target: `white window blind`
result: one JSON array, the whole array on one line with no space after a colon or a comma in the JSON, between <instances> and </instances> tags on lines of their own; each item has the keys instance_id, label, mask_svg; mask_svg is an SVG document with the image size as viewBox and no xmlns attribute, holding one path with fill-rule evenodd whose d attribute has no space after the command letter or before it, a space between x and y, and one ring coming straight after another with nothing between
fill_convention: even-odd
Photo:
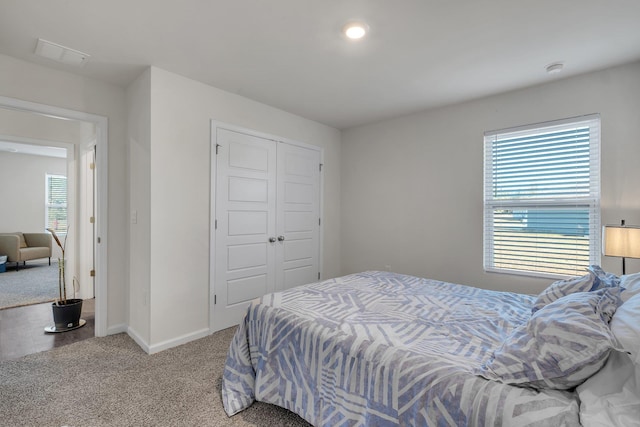
<instances>
[{"instance_id":1,"label":"white window blind","mask_svg":"<svg viewBox=\"0 0 640 427\"><path fill-rule=\"evenodd\" d=\"M600 119L599 114L485 133L484 230L484 266L486 271L504 272L554 277L583 274L589 264L599 264L600 258Z\"/></svg>"},{"instance_id":2,"label":"white window blind","mask_svg":"<svg viewBox=\"0 0 640 427\"><path fill-rule=\"evenodd\" d=\"M46 228L51 228L57 233L66 233L67 229L67 180L66 176L46 174Z\"/></svg>"}]
</instances>

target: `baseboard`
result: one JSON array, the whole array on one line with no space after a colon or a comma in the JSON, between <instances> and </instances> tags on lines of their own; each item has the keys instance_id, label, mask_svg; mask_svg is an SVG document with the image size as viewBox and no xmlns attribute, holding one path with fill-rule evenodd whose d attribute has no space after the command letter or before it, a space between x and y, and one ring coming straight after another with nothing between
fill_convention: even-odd
<instances>
[{"instance_id":1,"label":"baseboard","mask_svg":"<svg viewBox=\"0 0 640 427\"><path fill-rule=\"evenodd\" d=\"M107 331L107 335L112 335L120 333L126 333L127 331L127 325L125 324L117 324L119 325L115 325L108 327Z\"/></svg>"},{"instance_id":2,"label":"baseboard","mask_svg":"<svg viewBox=\"0 0 640 427\"><path fill-rule=\"evenodd\" d=\"M161 342L150 346L149 351L145 350L150 354L152 354L174 347L187 343L194 340L202 338L207 336L211 333L208 328L206 328L179 337Z\"/></svg>"},{"instance_id":3,"label":"baseboard","mask_svg":"<svg viewBox=\"0 0 640 427\"><path fill-rule=\"evenodd\" d=\"M150 354L150 349L148 343L137 333L130 327L129 326L126 330L127 334L147 353Z\"/></svg>"}]
</instances>

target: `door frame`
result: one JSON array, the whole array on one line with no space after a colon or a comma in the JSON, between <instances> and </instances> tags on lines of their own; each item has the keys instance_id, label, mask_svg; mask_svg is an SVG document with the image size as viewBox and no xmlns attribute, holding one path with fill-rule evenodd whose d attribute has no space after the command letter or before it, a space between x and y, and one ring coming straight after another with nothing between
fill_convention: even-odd
<instances>
[{"instance_id":1,"label":"door frame","mask_svg":"<svg viewBox=\"0 0 640 427\"><path fill-rule=\"evenodd\" d=\"M108 239L108 118L104 116L33 102L8 97L0 96L0 108L10 109L52 117L65 120L75 120L89 122L95 125L96 133L96 165L97 171L96 196L96 220L95 224L97 240L95 244L96 257L95 296L95 336L102 337L107 335L107 295Z\"/></svg>"},{"instance_id":2,"label":"door frame","mask_svg":"<svg viewBox=\"0 0 640 427\"><path fill-rule=\"evenodd\" d=\"M323 166L324 162L324 148L314 145L249 129L244 127L215 120L211 120L210 149L210 213L209 276L209 334L213 333L217 331L214 324L215 299L215 254L216 242L215 229L216 195L215 191L216 187L217 165L216 153L217 137L217 129L220 128L274 141L280 143L285 143L317 151L320 153L320 161ZM324 167L322 167L319 176L319 190L320 194L319 201L319 214L321 223L319 235L319 251L318 262L321 278L323 278L323 265L324 217L323 213L324 191Z\"/></svg>"}]
</instances>

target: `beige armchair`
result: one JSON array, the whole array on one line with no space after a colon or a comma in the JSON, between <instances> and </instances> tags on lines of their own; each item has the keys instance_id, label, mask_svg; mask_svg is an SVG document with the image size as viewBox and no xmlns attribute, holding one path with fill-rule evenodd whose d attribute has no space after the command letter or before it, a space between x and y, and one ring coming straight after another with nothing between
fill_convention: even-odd
<instances>
[{"instance_id":1,"label":"beige armchair","mask_svg":"<svg viewBox=\"0 0 640 427\"><path fill-rule=\"evenodd\" d=\"M51 264L52 246L52 236L48 233L25 233L17 232L15 233L0 233L0 255L4 255L8 256L8 262L16 262L16 270L18 270L20 261L24 264L29 260L49 257L49 265Z\"/></svg>"}]
</instances>

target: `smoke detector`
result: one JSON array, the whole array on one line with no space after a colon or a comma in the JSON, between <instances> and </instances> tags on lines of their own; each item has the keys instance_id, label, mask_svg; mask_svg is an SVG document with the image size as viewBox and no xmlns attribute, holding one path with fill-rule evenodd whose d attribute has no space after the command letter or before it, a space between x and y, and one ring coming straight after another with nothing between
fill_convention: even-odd
<instances>
[{"instance_id":1,"label":"smoke detector","mask_svg":"<svg viewBox=\"0 0 640 427\"><path fill-rule=\"evenodd\" d=\"M548 74L555 74L560 73L563 69L565 64L561 62L558 62L547 65L545 69Z\"/></svg>"}]
</instances>

